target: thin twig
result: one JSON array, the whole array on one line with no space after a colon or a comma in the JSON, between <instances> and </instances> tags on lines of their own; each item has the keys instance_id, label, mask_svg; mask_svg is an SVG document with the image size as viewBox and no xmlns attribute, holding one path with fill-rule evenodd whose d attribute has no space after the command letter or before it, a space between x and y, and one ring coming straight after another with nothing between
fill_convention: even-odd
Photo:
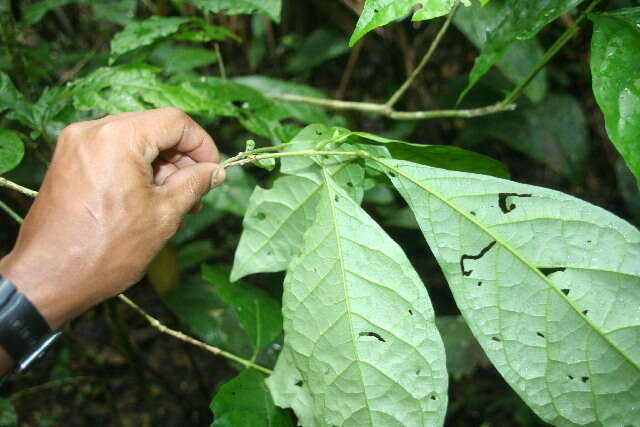
<instances>
[{"instance_id":1,"label":"thin twig","mask_svg":"<svg viewBox=\"0 0 640 427\"><path fill-rule=\"evenodd\" d=\"M344 71L337 91L335 95L336 99L340 99L343 98L351 80L355 66L357 62L361 52L364 45L364 40L360 40L355 46L352 50L350 55L346 66Z\"/></svg>"},{"instance_id":2,"label":"thin twig","mask_svg":"<svg viewBox=\"0 0 640 427\"><path fill-rule=\"evenodd\" d=\"M505 105L513 103L523 92L528 85L544 67L565 45L578 31L580 26L587 16L602 0L593 0L590 5L586 8L571 26L565 30L565 31L536 64L521 83L505 97L501 104Z\"/></svg>"},{"instance_id":3,"label":"thin twig","mask_svg":"<svg viewBox=\"0 0 640 427\"><path fill-rule=\"evenodd\" d=\"M103 381L100 377L86 376L77 376L75 377L65 378L54 380L25 389L12 394L9 398L10 401L13 402L23 397L39 392L53 388L57 388L64 385L76 383L86 381Z\"/></svg>"},{"instance_id":4,"label":"thin twig","mask_svg":"<svg viewBox=\"0 0 640 427\"><path fill-rule=\"evenodd\" d=\"M221 78L226 81L227 77L224 61L219 44L220 43L214 43L215 51L218 57L218 64Z\"/></svg>"},{"instance_id":5,"label":"thin twig","mask_svg":"<svg viewBox=\"0 0 640 427\"><path fill-rule=\"evenodd\" d=\"M37 195L37 191L34 191L25 187L19 185L15 183L4 178L0 177L0 187L3 187L8 188L21 193L30 197L34 197Z\"/></svg>"},{"instance_id":6,"label":"thin twig","mask_svg":"<svg viewBox=\"0 0 640 427\"><path fill-rule=\"evenodd\" d=\"M434 39L426 53L419 64L403 84L389 99L386 104L391 109L412 85L417 77L423 70L430 60L442 40L450 25L461 3L461 0L457 0L447 18Z\"/></svg>"},{"instance_id":7,"label":"thin twig","mask_svg":"<svg viewBox=\"0 0 640 427\"><path fill-rule=\"evenodd\" d=\"M157 329L162 333L172 336L180 340L191 344L207 351L215 355L223 357L236 362L248 368L252 368L271 376L272 371L269 369L233 354L195 339L179 331L169 328L153 317L124 295L121 294L117 297L144 317L148 321L150 325Z\"/></svg>"},{"instance_id":8,"label":"thin twig","mask_svg":"<svg viewBox=\"0 0 640 427\"><path fill-rule=\"evenodd\" d=\"M319 106L335 110L348 111L356 111L374 113L396 120L422 120L440 118L470 118L493 114L508 111L513 111L517 106L513 104L500 103L475 109L427 110L421 111L398 111L384 104L336 100L288 94L270 94L270 98L283 101L302 103Z\"/></svg>"},{"instance_id":9,"label":"thin twig","mask_svg":"<svg viewBox=\"0 0 640 427\"><path fill-rule=\"evenodd\" d=\"M21 217L7 205L3 202L0 199L0 209L4 210L10 217L20 224L24 223L23 222L23 218Z\"/></svg>"}]
</instances>

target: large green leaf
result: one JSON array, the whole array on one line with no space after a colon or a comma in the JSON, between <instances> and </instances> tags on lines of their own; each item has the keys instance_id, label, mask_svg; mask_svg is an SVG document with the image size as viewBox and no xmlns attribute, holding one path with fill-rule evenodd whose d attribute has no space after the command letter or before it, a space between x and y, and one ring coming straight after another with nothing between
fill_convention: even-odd
<instances>
[{"instance_id":1,"label":"large green leaf","mask_svg":"<svg viewBox=\"0 0 640 427\"><path fill-rule=\"evenodd\" d=\"M591 67L593 78L593 88L596 99L604 113L608 135L622 156L640 184L640 57L637 53L640 49L640 6L605 14L590 15L595 24L592 42L592 54Z\"/></svg>"},{"instance_id":2,"label":"large green leaf","mask_svg":"<svg viewBox=\"0 0 640 427\"><path fill-rule=\"evenodd\" d=\"M367 33L379 27L406 16L412 12L414 6L418 4L422 7L413 13L412 21L427 20L448 14L455 4L455 0L366 0L365 6L350 40L349 45L352 46ZM470 0L462 0L467 6Z\"/></svg>"},{"instance_id":3,"label":"large green leaf","mask_svg":"<svg viewBox=\"0 0 640 427\"><path fill-rule=\"evenodd\" d=\"M413 162L446 169L485 174L505 178L510 176L506 166L502 163L492 158L454 146L418 144L390 139L364 132L351 132L341 129L344 136L344 141L350 144L357 144L366 149L366 145L378 145L384 147L390 154L392 158L403 160L409 160Z\"/></svg>"},{"instance_id":4,"label":"large green leaf","mask_svg":"<svg viewBox=\"0 0 640 427\"><path fill-rule=\"evenodd\" d=\"M509 47L514 41L532 38L547 24L562 14L568 12L585 0L498 0L490 2L486 7L491 7L491 15L500 21L492 21L491 29L486 36L486 40L479 57L477 57L469 78L469 84L463 93L463 95L478 82L478 81L492 66L500 61L508 51Z\"/></svg>"},{"instance_id":5,"label":"large green leaf","mask_svg":"<svg viewBox=\"0 0 640 427\"><path fill-rule=\"evenodd\" d=\"M276 180L270 190L256 187L250 199L243 223L243 232L235 254L234 263L230 279L234 281L247 275L260 272L273 272L285 270L290 261L302 243L302 236L314 217L316 198L322 183L315 174L302 173L314 161L300 158L288 158L282 160L281 170L285 175ZM362 198L362 182L364 178L364 169L356 163L344 162L338 158L326 159L326 166L337 182L349 189L356 198ZM311 125L306 128L291 141L289 150L299 150L313 147L318 143L331 138L333 130L321 125Z\"/></svg>"},{"instance_id":6,"label":"large green leaf","mask_svg":"<svg viewBox=\"0 0 640 427\"><path fill-rule=\"evenodd\" d=\"M211 409L215 417L212 427L286 427L293 426L291 419L282 409L276 407L265 384L263 375L252 369L246 369L230 381L224 384L216 394L211 403Z\"/></svg>"},{"instance_id":7,"label":"large green leaf","mask_svg":"<svg viewBox=\"0 0 640 427\"><path fill-rule=\"evenodd\" d=\"M201 279L188 279L176 289L164 295L163 300L172 312L176 314L192 333L209 344L248 358L255 354L251 339L241 326L236 313L232 306L224 302L214 287Z\"/></svg>"},{"instance_id":8,"label":"large green leaf","mask_svg":"<svg viewBox=\"0 0 640 427\"><path fill-rule=\"evenodd\" d=\"M251 338L256 353L274 341L282 333L282 317L280 304L274 299L261 289L247 283L239 282L232 284L229 279L229 271L208 265L202 265L202 272L203 278L214 286L224 301L234 307L241 325Z\"/></svg>"},{"instance_id":9,"label":"large green leaf","mask_svg":"<svg viewBox=\"0 0 640 427\"><path fill-rule=\"evenodd\" d=\"M118 33L114 35L111 41L111 53L110 62L112 63L119 56L125 53L141 47L150 45L156 41L175 33L179 30L180 26L189 21L190 18L153 16L145 20L139 21L132 21L126 25L124 29Z\"/></svg>"},{"instance_id":10,"label":"large green leaf","mask_svg":"<svg viewBox=\"0 0 640 427\"><path fill-rule=\"evenodd\" d=\"M18 135L11 130L0 128L0 175L5 173L13 169L20 164L24 155L24 144Z\"/></svg>"},{"instance_id":11,"label":"large green leaf","mask_svg":"<svg viewBox=\"0 0 640 427\"><path fill-rule=\"evenodd\" d=\"M282 0L186 0L190 3L205 10L217 13L221 11L228 15L241 14L251 14L255 12L263 14L279 24L282 6Z\"/></svg>"},{"instance_id":12,"label":"large green leaf","mask_svg":"<svg viewBox=\"0 0 640 427\"><path fill-rule=\"evenodd\" d=\"M177 38L184 38L197 41L223 40L226 38L237 38L237 36L225 28L210 25L198 18L169 17L153 16L145 20L129 22L122 31L116 34L111 41L111 50L110 63L114 62L116 58L125 53L132 51L141 47L148 46L167 37L178 33L183 25L188 23L197 25L201 27L198 31L190 31L182 35L178 34ZM200 33L202 36L195 36Z\"/></svg>"},{"instance_id":13,"label":"large green leaf","mask_svg":"<svg viewBox=\"0 0 640 427\"><path fill-rule=\"evenodd\" d=\"M436 328L433 310L424 286L401 249L381 228L332 178L329 170L316 168L308 168L307 174L315 173L321 184L313 222L304 235L300 254L291 262L284 283L283 307L285 336L285 346L290 352L290 362L276 365L274 376L267 381L277 404L284 407L292 407L308 425L331 426L437 426L442 425L447 405L447 377L443 344ZM291 385L299 389L297 393L291 393ZM297 397L298 392L307 396Z\"/></svg>"},{"instance_id":14,"label":"large green leaf","mask_svg":"<svg viewBox=\"0 0 640 427\"><path fill-rule=\"evenodd\" d=\"M397 160L382 159L373 162L385 170L416 216L421 228L449 283L459 308L490 359L507 381L541 418L554 425L635 425L640 418L640 264L640 232L626 222L599 208L559 192L485 176L442 170Z\"/></svg>"},{"instance_id":15,"label":"large green leaf","mask_svg":"<svg viewBox=\"0 0 640 427\"><path fill-rule=\"evenodd\" d=\"M472 119L463 134L464 140L469 144L479 143L489 139L495 138L538 161L542 162L558 173L568 176L575 182L581 182L589 150L588 129L587 122L579 102L569 94L551 94L537 104L524 104L515 111L497 115ZM404 160L413 160L406 157Z\"/></svg>"},{"instance_id":16,"label":"large green leaf","mask_svg":"<svg viewBox=\"0 0 640 427\"><path fill-rule=\"evenodd\" d=\"M454 19L454 23L477 48L482 49L486 42L488 36L502 20L502 10L501 1L495 1L486 6L482 6L478 0L472 0L472 7L459 9ZM534 38L527 40L517 40L509 45L504 55L496 64L497 66L511 82L517 84L524 80L528 73L543 56L543 51L539 42ZM525 93L532 101L537 102L544 98L547 89L546 72L544 67L525 89Z\"/></svg>"}]
</instances>

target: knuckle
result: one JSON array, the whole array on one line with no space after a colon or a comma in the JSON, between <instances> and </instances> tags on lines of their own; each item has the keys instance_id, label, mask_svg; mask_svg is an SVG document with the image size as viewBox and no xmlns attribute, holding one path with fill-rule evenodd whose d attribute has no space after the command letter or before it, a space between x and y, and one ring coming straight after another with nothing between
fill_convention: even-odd
<instances>
[{"instance_id":1,"label":"knuckle","mask_svg":"<svg viewBox=\"0 0 640 427\"><path fill-rule=\"evenodd\" d=\"M168 116L177 120L183 121L188 120L190 120L190 117L183 111L175 107L170 106L168 107L162 107L160 110Z\"/></svg>"},{"instance_id":2,"label":"knuckle","mask_svg":"<svg viewBox=\"0 0 640 427\"><path fill-rule=\"evenodd\" d=\"M84 125L80 122L76 122L78 123L73 123L65 127L61 132L59 136L59 141L65 143L72 142L76 140L84 134Z\"/></svg>"},{"instance_id":3,"label":"knuckle","mask_svg":"<svg viewBox=\"0 0 640 427\"><path fill-rule=\"evenodd\" d=\"M122 124L118 121L108 121L101 124L96 128L95 132L95 136L99 139L107 139L112 138L116 134L122 129Z\"/></svg>"}]
</instances>

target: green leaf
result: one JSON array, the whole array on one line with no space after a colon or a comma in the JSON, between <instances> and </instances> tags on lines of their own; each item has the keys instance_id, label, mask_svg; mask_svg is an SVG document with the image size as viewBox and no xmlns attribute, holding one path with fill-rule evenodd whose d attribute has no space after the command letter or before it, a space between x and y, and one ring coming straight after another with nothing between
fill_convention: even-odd
<instances>
[{"instance_id":1,"label":"green leaf","mask_svg":"<svg viewBox=\"0 0 640 427\"><path fill-rule=\"evenodd\" d=\"M250 335L256 353L273 342L282 333L282 317L280 305L277 301L261 289L244 282L231 283L229 279L229 272L214 266L202 265L202 277L214 286L223 300L235 309L241 326Z\"/></svg>"},{"instance_id":2,"label":"green leaf","mask_svg":"<svg viewBox=\"0 0 640 427\"><path fill-rule=\"evenodd\" d=\"M496 20L492 22L491 29L486 36L486 40L479 57L477 57L469 78L469 83L461 96L461 99L492 66L504 58L510 46L514 41L533 38L544 26L558 17L574 8L585 0L511 0L507 1L492 2L485 7L491 8L491 14Z\"/></svg>"},{"instance_id":3,"label":"green leaf","mask_svg":"<svg viewBox=\"0 0 640 427\"><path fill-rule=\"evenodd\" d=\"M177 39L203 42L214 40L223 40L226 38L232 38L237 39L237 36L225 28L211 25L198 18L169 17L153 16L145 20L129 22L122 31L116 34L111 41L111 50L110 63L112 63L121 55L139 48L150 45L169 36L176 35ZM201 29L181 32L182 27L188 23L196 25Z\"/></svg>"},{"instance_id":4,"label":"green leaf","mask_svg":"<svg viewBox=\"0 0 640 427\"><path fill-rule=\"evenodd\" d=\"M492 362L512 387L541 418L552 425L633 425L640 417L640 310L640 232L626 222L599 208L559 192L485 176L448 171L396 160L382 159L374 161L383 168L415 214L422 230L448 281L460 311Z\"/></svg>"},{"instance_id":5,"label":"green leaf","mask_svg":"<svg viewBox=\"0 0 640 427\"><path fill-rule=\"evenodd\" d=\"M455 4L455 0L366 0L364 8L349 42L349 45L352 46L367 33L377 28L404 17L411 13L415 5L421 5L422 7L413 13L412 21L416 21L427 20L448 14ZM467 6L470 0L462 0Z\"/></svg>"},{"instance_id":6,"label":"green leaf","mask_svg":"<svg viewBox=\"0 0 640 427\"><path fill-rule=\"evenodd\" d=\"M349 51L346 38L342 32L332 28L321 28L316 30L307 37L301 45L297 53L290 57L286 67L286 71L293 74L297 74L314 68L330 60L345 54Z\"/></svg>"},{"instance_id":7,"label":"green leaf","mask_svg":"<svg viewBox=\"0 0 640 427\"><path fill-rule=\"evenodd\" d=\"M174 74L187 72L199 67L207 66L215 63L219 60L217 55L213 50L170 44L163 44L154 50L148 58L150 62L163 68L167 74Z\"/></svg>"},{"instance_id":8,"label":"green leaf","mask_svg":"<svg viewBox=\"0 0 640 427\"><path fill-rule=\"evenodd\" d=\"M4 399L0 397L0 427L14 427L18 425L18 419L17 414L14 407L9 400Z\"/></svg>"},{"instance_id":9,"label":"green leaf","mask_svg":"<svg viewBox=\"0 0 640 427\"><path fill-rule=\"evenodd\" d=\"M401 249L332 178L329 170L316 168L305 170L306 175L315 172L321 185L312 224L304 234L301 252L290 264L284 283L283 307L285 336L285 346L290 352L291 360L285 364L277 364L274 376L266 381L277 404L282 407L292 407L303 420L312 419L306 425L399 426L442 426L447 404L447 377L443 344L436 328L433 310L424 286ZM291 385L300 389L292 396Z\"/></svg>"},{"instance_id":10,"label":"green leaf","mask_svg":"<svg viewBox=\"0 0 640 427\"><path fill-rule=\"evenodd\" d=\"M640 184L640 57L632 52L640 50L640 6L605 14L590 14L595 26L592 41L592 52L591 67L593 78L593 88L596 99L604 114L608 135L622 156Z\"/></svg>"},{"instance_id":11,"label":"green leaf","mask_svg":"<svg viewBox=\"0 0 640 427\"><path fill-rule=\"evenodd\" d=\"M580 105L576 99L569 95L561 94L552 94L537 104L524 104L515 111L489 117L484 117L471 120L463 133L463 137L467 144L481 143L488 139L495 138L538 161L547 164L552 170L569 177L575 182L581 182L589 150L588 129L587 121ZM413 160L406 157L404 160Z\"/></svg>"},{"instance_id":12,"label":"green leaf","mask_svg":"<svg viewBox=\"0 0 640 427\"><path fill-rule=\"evenodd\" d=\"M0 175L5 173L13 169L20 164L24 156L24 144L18 135L14 132L10 130L0 128Z\"/></svg>"},{"instance_id":13,"label":"green leaf","mask_svg":"<svg viewBox=\"0 0 640 427\"><path fill-rule=\"evenodd\" d=\"M394 140L363 132L351 132L344 135L347 142L353 144L373 144L385 147L393 158L401 160L410 160L414 162L440 168L490 175L505 178L510 176L506 166L501 162L486 156L454 146L417 144Z\"/></svg>"},{"instance_id":14,"label":"green leaf","mask_svg":"<svg viewBox=\"0 0 640 427\"><path fill-rule=\"evenodd\" d=\"M96 19L102 19L124 26L131 22L135 16L137 5L137 0L113 0L109 1L99 0L92 0L93 14Z\"/></svg>"},{"instance_id":15,"label":"green leaf","mask_svg":"<svg viewBox=\"0 0 640 427\"><path fill-rule=\"evenodd\" d=\"M33 123L33 120L30 107L28 102L22 94L16 88L8 75L1 71L0 72L0 113L6 110L12 110L15 114L17 119L23 123L29 125Z\"/></svg>"},{"instance_id":16,"label":"green leaf","mask_svg":"<svg viewBox=\"0 0 640 427\"><path fill-rule=\"evenodd\" d=\"M189 18L153 16L145 20L139 21L132 21L127 24L125 28L114 36L111 41L111 50L110 63L113 63L118 56L141 47L150 45L160 39L176 33L184 23L189 22Z\"/></svg>"},{"instance_id":17,"label":"green leaf","mask_svg":"<svg viewBox=\"0 0 640 427\"><path fill-rule=\"evenodd\" d=\"M209 344L231 352L243 357L252 357L254 352L251 338L240 325L239 320L234 309L222 300L215 288L203 280L197 279L188 279L176 289L162 296L163 300L169 309L178 316L191 332Z\"/></svg>"},{"instance_id":18,"label":"green leaf","mask_svg":"<svg viewBox=\"0 0 640 427\"><path fill-rule=\"evenodd\" d=\"M74 3L84 2L82 0L44 0L28 5L23 12L22 25L30 26L39 22L49 11Z\"/></svg>"},{"instance_id":19,"label":"green leaf","mask_svg":"<svg viewBox=\"0 0 640 427\"><path fill-rule=\"evenodd\" d=\"M256 187L249 201L249 205L243 221L243 231L236 252L230 280L235 281L247 275L260 272L273 272L285 270L291 259L301 245L302 235L313 219L317 195L322 184L314 173L307 176L284 176L277 179L270 190ZM362 182L364 178L364 169L357 164L343 161L339 158L326 159L327 165L335 180L351 190L356 198L362 198ZM292 140L289 150L299 150L313 147L317 144L331 138L333 130L321 125L311 125L306 128ZM300 171L313 164L313 160L297 158L281 158L281 172L287 175L300 175Z\"/></svg>"},{"instance_id":20,"label":"green leaf","mask_svg":"<svg viewBox=\"0 0 640 427\"><path fill-rule=\"evenodd\" d=\"M216 394L211 403L211 409L215 417L212 427L286 427L293 426L291 419L282 409L276 407L265 384L263 375L252 369L246 369L233 379L222 386Z\"/></svg>"},{"instance_id":21,"label":"green leaf","mask_svg":"<svg viewBox=\"0 0 640 427\"><path fill-rule=\"evenodd\" d=\"M227 15L260 13L268 17L279 24L282 6L282 0L186 0L190 3L207 11L216 13L222 11Z\"/></svg>"},{"instance_id":22,"label":"green leaf","mask_svg":"<svg viewBox=\"0 0 640 427\"><path fill-rule=\"evenodd\" d=\"M487 36L501 23L503 8L499 2L494 2L487 6L483 7L477 1L473 0L471 7L459 9L454 18L454 23L478 49L482 49L487 40ZM496 64L497 66L512 83L519 84L542 57L544 53L539 42L534 38L527 40L515 40L508 47L504 55ZM544 67L525 89L525 93L532 101L537 102L543 99L547 90L546 71Z\"/></svg>"}]
</instances>

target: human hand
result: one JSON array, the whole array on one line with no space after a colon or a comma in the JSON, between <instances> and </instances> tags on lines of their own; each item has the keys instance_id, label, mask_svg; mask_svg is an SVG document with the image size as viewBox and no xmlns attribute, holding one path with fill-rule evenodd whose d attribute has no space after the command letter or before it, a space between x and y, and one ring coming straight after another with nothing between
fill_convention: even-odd
<instances>
[{"instance_id":1,"label":"human hand","mask_svg":"<svg viewBox=\"0 0 640 427\"><path fill-rule=\"evenodd\" d=\"M97 120L72 124L63 130L58 140L54 156L39 193L21 228L16 245L9 255L0 261L0 274L14 283L40 311L54 329L98 303L123 291L139 279L154 256L177 230L182 219L212 187L212 177L217 185L225 179L224 170L219 164L219 153L211 137L185 114L173 107L154 110L119 114Z\"/></svg>"}]
</instances>

